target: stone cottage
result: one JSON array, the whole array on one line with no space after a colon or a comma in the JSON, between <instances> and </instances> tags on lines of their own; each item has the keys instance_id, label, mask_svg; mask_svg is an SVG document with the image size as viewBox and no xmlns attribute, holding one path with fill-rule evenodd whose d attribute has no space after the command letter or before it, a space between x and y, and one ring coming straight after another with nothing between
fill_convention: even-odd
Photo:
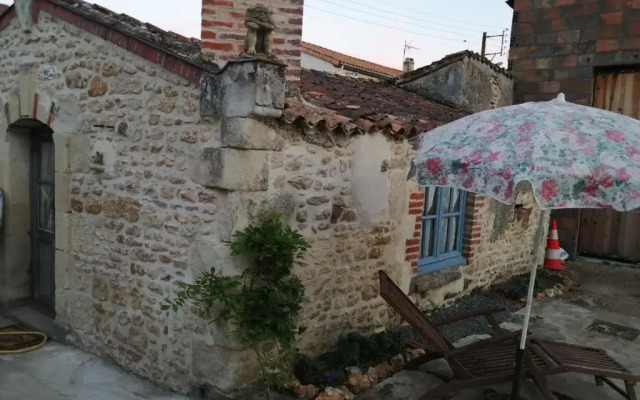
<instances>
[{"instance_id":1,"label":"stone cottage","mask_svg":"<svg viewBox=\"0 0 640 400\"><path fill-rule=\"evenodd\" d=\"M377 295L376 271L384 268L425 307L449 302L474 288L526 269L540 257L531 251L538 213L531 210L532 196L524 191L519 197L519 207L504 207L484 198L442 188L422 190L406 179L414 136L467 114L389 83L368 82L299 69L302 2L298 0L263 1L272 9L275 28L272 51L284 64L269 55L233 60L244 48L246 2L203 0L202 43L78 0L19 0L0 15L0 185L5 197L4 222L0 231L0 304L7 309L25 304L40 311L68 332L68 341L117 362L126 369L183 393L202 386L229 393L250 380L253 359L220 329L188 313L168 314L160 310L160 300L175 293L179 284L214 266L228 274L238 273L243 266L230 257L226 244L235 230L244 228L263 212L279 211L313 243L304 267L297 271L308 291L302 322L309 328L299 342L306 351L322 351L343 332L371 332L392 322L387 308Z\"/></svg>"}]
</instances>

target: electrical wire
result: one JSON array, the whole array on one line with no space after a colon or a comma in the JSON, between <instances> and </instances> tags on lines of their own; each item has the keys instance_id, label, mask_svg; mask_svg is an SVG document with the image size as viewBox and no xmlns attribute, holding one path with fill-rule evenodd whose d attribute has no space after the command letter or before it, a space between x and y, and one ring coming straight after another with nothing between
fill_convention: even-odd
<instances>
[{"instance_id":1,"label":"electrical wire","mask_svg":"<svg viewBox=\"0 0 640 400\"><path fill-rule=\"evenodd\" d=\"M326 19L318 18L313 17L313 22L320 22L324 24L330 24L348 30L355 30L367 33L371 33L385 36L386 37L396 38L405 41L408 37L403 35L390 33L381 33L381 31L370 30L354 26L346 26L340 23ZM457 50L452 49L452 45L435 42L427 42L416 40L410 40L411 45L415 44L423 46L433 47L437 47L448 50L448 54ZM462 43L462 45L457 51L468 50L476 51L468 47L466 43ZM487 47L487 52L499 52L500 48L493 48ZM399 44L400 49L403 44ZM422 49L415 49L419 51Z\"/></svg>"},{"instance_id":2,"label":"electrical wire","mask_svg":"<svg viewBox=\"0 0 640 400\"><path fill-rule=\"evenodd\" d=\"M376 23L369 21L350 16L345 15L322 9L309 5L305 4L305 8L313 9L318 11L353 20L394 30L402 32L410 33L426 37L444 40L455 42L464 42L468 43L470 41L460 39L444 37L435 35L432 35L420 32L403 29L387 25Z\"/></svg>"},{"instance_id":3,"label":"electrical wire","mask_svg":"<svg viewBox=\"0 0 640 400\"><path fill-rule=\"evenodd\" d=\"M370 33L406 40L407 36L405 35L389 33L378 31L362 28L358 26L345 26L345 24L325 19L314 17L312 23L317 21L322 23L329 24L349 30L356 30L368 33ZM427 42L416 40L411 40L411 43L414 44L444 48L451 50L451 44L445 44L437 42ZM383 29L389 29L388 27Z\"/></svg>"},{"instance_id":4,"label":"electrical wire","mask_svg":"<svg viewBox=\"0 0 640 400\"><path fill-rule=\"evenodd\" d=\"M482 33L484 30L467 28L449 25L431 21L427 20L423 18L418 18L397 12L374 7L365 3L357 2L359 1L350 0L349 4L357 4L364 7L394 15L397 15L403 18L410 19L423 23L451 28L459 30L464 30L478 33ZM378 14L374 14L367 11L360 10L349 7L343 4L337 3L327 0L317 0L322 2L327 3L338 6L344 8L367 13L371 15L376 16L383 18L387 18L386 16L382 16ZM444 32L461 35L469 35L468 33L440 30ZM416 25L415 23L412 25Z\"/></svg>"},{"instance_id":5,"label":"electrical wire","mask_svg":"<svg viewBox=\"0 0 640 400\"><path fill-rule=\"evenodd\" d=\"M380 0L368 0L383 4L394 9L399 8L415 13L426 15L437 18L454 22L463 23L469 25L494 29L504 29L499 27L485 24L480 24L472 22L461 20L451 18L439 15L433 14L420 10L413 9L405 7L399 6L396 4L390 4L384 1Z\"/></svg>"},{"instance_id":6,"label":"electrical wire","mask_svg":"<svg viewBox=\"0 0 640 400\"><path fill-rule=\"evenodd\" d=\"M402 40L402 41L406 40L407 36L401 36L400 34L396 34L366 29L354 26L345 27L345 25L338 22L328 20L320 18L313 18L314 22L319 22L323 24L330 24L340 28L351 30L355 30L367 33L371 33ZM432 47L436 47L449 50L448 53L450 53L452 49L452 45L436 42L429 43L425 42L421 42L416 40L412 40L411 43L421 45ZM398 45L398 48L401 49L402 43L401 41ZM393 68L402 69L401 67L391 67ZM460 50L464 50L461 46ZM462 45L466 45L463 42Z\"/></svg>"}]
</instances>

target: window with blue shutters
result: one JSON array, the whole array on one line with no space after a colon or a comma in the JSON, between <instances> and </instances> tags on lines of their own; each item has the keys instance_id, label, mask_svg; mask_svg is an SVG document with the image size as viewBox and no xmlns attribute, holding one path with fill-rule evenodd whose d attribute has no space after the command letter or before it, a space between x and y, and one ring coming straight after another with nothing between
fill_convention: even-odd
<instances>
[{"instance_id":1,"label":"window with blue shutters","mask_svg":"<svg viewBox=\"0 0 640 400\"><path fill-rule=\"evenodd\" d=\"M454 266L465 264L466 260L462 255L462 248L464 221L466 205L466 192L458 189L442 187L427 187L425 190L424 209L422 217L422 233L420 258L418 264L418 274L423 274Z\"/></svg>"}]
</instances>

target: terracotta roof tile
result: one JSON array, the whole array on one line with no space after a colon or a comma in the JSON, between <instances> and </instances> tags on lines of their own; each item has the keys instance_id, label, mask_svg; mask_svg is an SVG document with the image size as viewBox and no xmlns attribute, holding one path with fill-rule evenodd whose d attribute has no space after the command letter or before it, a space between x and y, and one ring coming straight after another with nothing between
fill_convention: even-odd
<instances>
[{"instance_id":1,"label":"terracotta roof tile","mask_svg":"<svg viewBox=\"0 0 640 400\"><path fill-rule=\"evenodd\" d=\"M390 78L402 75L402 70L395 69L344 54L313 44L306 42L302 42L302 51L308 54L332 63L336 65L342 65L349 66L375 73Z\"/></svg>"},{"instance_id":2,"label":"terracotta roof tile","mask_svg":"<svg viewBox=\"0 0 640 400\"><path fill-rule=\"evenodd\" d=\"M405 90L390 83L373 81L342 76L317 71L303 70L299 87L300 95L289 95L286 100L283 118L286 122L303 124L303 126L342 132L348 134L382 131L388 134L412 136L432 129L469 114L456 108L441 104Z\"/></svg>"}]
</instances>

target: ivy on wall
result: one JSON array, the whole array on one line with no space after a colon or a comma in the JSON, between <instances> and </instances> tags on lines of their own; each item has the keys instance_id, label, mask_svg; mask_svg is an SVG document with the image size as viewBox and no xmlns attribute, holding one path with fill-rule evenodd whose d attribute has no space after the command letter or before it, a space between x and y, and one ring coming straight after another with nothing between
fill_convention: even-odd
<instances>
[{"instance_id":1,"label":"ivy on wall","mask_svg":"<svg viewBox=\"0 0 640 400\"><path fill-rule=\"evenodd\" d=\"M166 299L161 309L177 311L188 304L193 304L200 316L216 321L229 322L234 328L234 336L238 342L255 350L260 368L260 382L267 388L280 389L293 378L293 364L298 355L295 339L302 329L297 322L304 294L304 287L301 282L292 272L293 268L301 263L305 252L310 246L302 235L284 224L281 215L273 214L262 221L234 234L230 247L232 256L245 257L251 261L249 267L239 276L224 276L216 272L215 267L199 276L193 283L180 283L180 290L174 299Z\"/></svg>"}]
</instances>

